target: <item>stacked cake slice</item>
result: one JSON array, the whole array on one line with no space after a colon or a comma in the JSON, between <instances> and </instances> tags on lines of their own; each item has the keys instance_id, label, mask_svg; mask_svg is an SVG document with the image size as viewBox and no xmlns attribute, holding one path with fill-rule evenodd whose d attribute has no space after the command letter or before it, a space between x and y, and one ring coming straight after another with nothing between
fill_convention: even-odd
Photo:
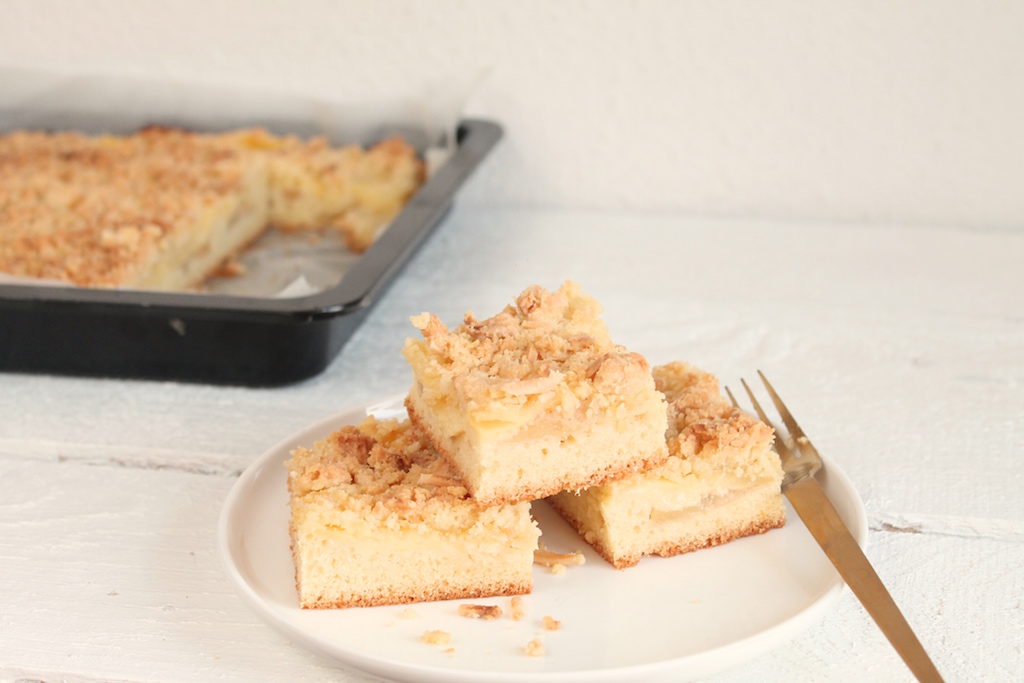
<instances>
[{"instance_id":1,"label":"stacked cake slice","mask_svg":"<svg viewBox=\"0 0 1024 683\"><path fill-rule=\"evenodd\" d=\"M415 380L406 402L410 417L454 467L475 499L484 506L506 501L539 499L566 489L578 489L619 478L664 462L668 455L664 438L667 423L665 399L656 389L645 357L613 343L600 316L600 305L571 282L551 294L540 287L530 287L502 312L481 322L468 313L461 325L451 331L435 316L424 314L413 320L424 339L407 341L403 352L412 367Z\"/></svg>"},{"instance_id":2,"label":"stacked cake slice","mask_svg":"<svg viewBox=\"0 0 1024 683\"><path fill-rule=\"evenodd\" d=\"M554 292L533 285L500 313L480 321L470 313L452 330L427 312L412 319L423 339L408 339L403 350L415 377L405 403L410 420L403 422L368 420L358 427L346 427L310 449L297 449L289 462L293 550L301 604L308 607L366 605L529 592L532 588L531 567L539 533L529 513L530 501L546 498L597 552L618 569L636 564L644 554L675 555L779 527L785 520L780 488L782 469L771 445L772 429L726 403L713 376L680 362L652 369L641 355L612 342L597 303L570 281Z\"/></svg>"}]
</instances>

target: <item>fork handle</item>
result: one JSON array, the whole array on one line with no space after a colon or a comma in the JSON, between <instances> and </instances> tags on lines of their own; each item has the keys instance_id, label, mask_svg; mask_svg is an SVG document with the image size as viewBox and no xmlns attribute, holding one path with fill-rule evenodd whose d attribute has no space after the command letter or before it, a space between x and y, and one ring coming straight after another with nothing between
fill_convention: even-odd
<instances>
[{"instance_id":1,"label":"fork handle","mask_svg":"<svg viewBox=\"0 0 1024 683\"><path fill-rule=\"evenodd\" d=\"M811 476L790 486L785 490L785 494L811 534L819 544L845 581L918 680L924 682L942 682L941 676L889 593L827 496L816 478Z\"/></svg>"}]
</instances>

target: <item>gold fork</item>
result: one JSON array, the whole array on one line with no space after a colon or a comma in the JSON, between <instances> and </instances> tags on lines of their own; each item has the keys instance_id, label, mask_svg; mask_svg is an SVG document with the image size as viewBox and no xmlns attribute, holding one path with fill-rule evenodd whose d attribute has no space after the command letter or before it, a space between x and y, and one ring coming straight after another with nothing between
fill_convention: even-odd
<instances>
[{"instance_id":1,"label":"gold fork","mask_svg":"<svg viewBox=\"0 0 1024 683\"><path fill-rule=\"evenodd\" d=\"M776 432L775 448L779 455L784 472L782 490L799 516L847 584L919 681L942 681L941 676L863 552L814 476L822 467L821 457L763 374L757 370L788 431L789 438L782 437L766 415L745 380L741 381L760 419ZM726 391L735 408L740 406L727 386Z\"/></svg>"}]
</instances>

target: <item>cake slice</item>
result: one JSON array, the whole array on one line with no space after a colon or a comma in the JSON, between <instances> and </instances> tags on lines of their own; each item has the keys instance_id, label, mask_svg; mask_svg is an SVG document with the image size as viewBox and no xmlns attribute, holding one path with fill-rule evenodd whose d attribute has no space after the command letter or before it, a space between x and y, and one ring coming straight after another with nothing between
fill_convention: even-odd
<instances>
[{"instance_id":1,"label":"cake slice","mask_svg":"<svg viewBox=\"0 0 1024 683\"><path fill-rule=\"evenodd\" d=\"M741 537L765 532L785 524L785 511L781 492L782 468L778 457L772 448L773 432L768 426L734 407L721 395L716 377L684 363L677 362L653 368L655 381L668 400L669 423L666 438L670 456L664 464L616 482L575 492L562 492L548 499L552 505L602 557L619 569L635 565L643 555L671 556L724 543Z\"/></svg>"},{"instance_id":2,"label":"cake slice","mask_svg":"<svg viewBox=\"0 0 1024 683\"><path fill-rule=\"evenodd\" d=\"M294 136L272 136L259 128L240 132L233 137L242 147L266 154L269 162L269 223L286 231L333 227L341 232L347 246L358 254L368 249L425 180L425 167L413 148L400 138L389 138L365 149L357 145L333 147L323 138L302 140Z\"/></svg>"},{"instance_id":3,"label":"cake slice","mask_svg":"<svg viewBox=\"0 0 1024 683\"><path fill-rule=\"evenodd\" d=\"M601 306L570 281L554 292L532 285L498 315L481 321L468 312L460 326L450 330L435 316L425 313L412 319L424 338L407 340L402 353L413 369L414 381L405 403L410 416L459 475L474 498L482 505L537 499L565 489L576 489L613 480L661 463L667 458L665 398L656 390L646 358L612 342L600 316Z\"/></svg>"},{"instance_id":4,"label":"cake slice","mask_svg":"<svg viewBox=\"0 0 1024 683\"><path fill-rule=\"evenodd\" d=\"M367 419L359 425L343 427L309 448L296 448L287 462L291 512L290 530L298 596L303 609L382 605L422 601L523 594L531 591L533 554L538 546L539 530L531 516L529 502L480 508L455 478L450 468L407 421Z\"/></svg>"}]
</instances>

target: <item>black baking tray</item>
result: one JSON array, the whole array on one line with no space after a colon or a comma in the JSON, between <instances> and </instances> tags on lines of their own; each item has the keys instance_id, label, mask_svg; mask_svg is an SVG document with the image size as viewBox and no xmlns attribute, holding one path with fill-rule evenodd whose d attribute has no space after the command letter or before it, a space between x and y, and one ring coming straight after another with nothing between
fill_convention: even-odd
<instances>
[{"instance_id":1,"label":"black baking tray","mask_svg":"<svg viewBox=\"0 0 1024 683\"><path fill-rule=\"evenodd\" d=\"M254 386L282 386L319 374L334 358L419 245L427 238L449 209L458 190L503 135L501 127L493 122L466 118L457 126L455 150L410 200L390 226L332 288L312 295L289 299L242 297L216 294L115 290L0 284L0 370L22 372L183 381Z\"/></svg>"}]
</instances>

